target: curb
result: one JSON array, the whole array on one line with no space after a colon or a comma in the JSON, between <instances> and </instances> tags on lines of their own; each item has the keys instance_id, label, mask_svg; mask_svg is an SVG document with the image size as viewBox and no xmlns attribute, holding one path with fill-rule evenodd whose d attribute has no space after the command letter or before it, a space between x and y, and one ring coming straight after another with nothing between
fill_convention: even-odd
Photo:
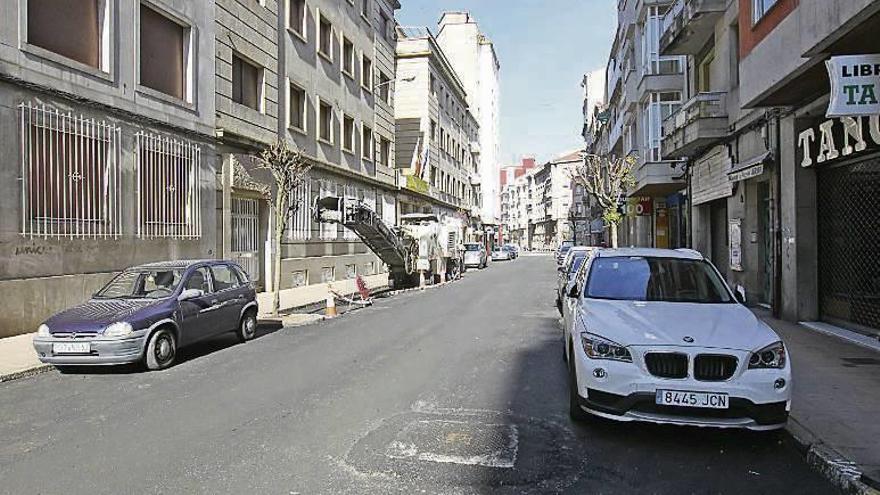
<instances>
[{"instance_id":1,"label":"curb","mask_svg":"<svg viewBox=\"0 0 880 495\"><path fill-rule=\"evenodd\" d=\"M789 417L786 431L805 455L807 462L811 467L844 493L848 495L880 495L880 491L873 486L880 486L876 481L866 478L854 462L847 459L828 445L824 444L818 437L793 417Z\"/></svg>"},{"instance_id":2,"label":"curb","mask_svg":"<svg viewBox=\"0 0 880 495\"><path fill-rule=\"evenodd\" d=\"M32 376L46 372L54 368L49 364L41 364L27 369L17 371L4 375L0 375L0 383L2 383Z\"/></svg>"}]
</instances>

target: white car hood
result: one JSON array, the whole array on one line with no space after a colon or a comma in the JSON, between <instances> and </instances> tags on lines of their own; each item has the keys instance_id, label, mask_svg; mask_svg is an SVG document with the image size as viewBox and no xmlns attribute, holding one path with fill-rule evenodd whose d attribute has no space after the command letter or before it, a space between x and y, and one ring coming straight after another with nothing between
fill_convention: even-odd
<instances>
[{"instance_id":1,"label":"white car hood","mask_svg":"<svg viewBox=\"0 0 880 495\"><path fill-rule=\"evenodd\" d=\"M751 351L781 340L769 327L758 319L750 310L739 304L708 304L625 301L586 299L581 302L583 310L579 315L586 331L605 337L625 346L657 345L691 346ZM685 337L693 338L693 342L686 342Z\"/></svg>"}]
</instances>

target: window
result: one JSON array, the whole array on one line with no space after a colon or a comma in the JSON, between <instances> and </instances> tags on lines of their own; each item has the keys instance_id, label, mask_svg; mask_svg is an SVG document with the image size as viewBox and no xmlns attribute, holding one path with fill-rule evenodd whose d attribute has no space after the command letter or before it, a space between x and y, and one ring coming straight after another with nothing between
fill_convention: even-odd
<instances>
[{"instance_id":1,"label":"window","mask_svg":"<svg viewBox=\"0 0 880 495\"><path fill-rule=\"evenodd\" d=\"M188 29L142 3L140 7L140 66L140 84L144 86L179 99L186 99L186 73L185 46Z\"/></svg>"},{"instance_id":2,"label":"window","mask_svg":"<svg viewBox=\"0 0 880 495\"><path fill-rule=\"evenodd\" d=\"M353 118L345 114L343 125L343 136L342 147L344 151L354 152L355 130L355 122Z\"/></svg>"},{"instance_id":3,"label":"window","mask_svg":"<svg viewBox=\"0 0 880 495\"><path fill-rule=\"evenodd\" d=\"M348 39L343 37L343 64L342 69L343 73L353 78L354 77L355 55L354 44Z\"/></svg>"},{"instance_id":4,"label":"window","mask_svg":"<svg viewBox=\"0 0 880 495\"><path fill-rule=\"evenodd\" d=\"M333 130L332 115L333 111L331 105L322 101L319 103L319 139L329 143L333 143Z\"/></svg>"},{"instance_id":5,"label":"window","mask_svg":"<svg viewBox=\"0 0 880 495\"><path fill-rule=\"evenodd\" d=\"M27 0L27 43L97 69L109 70L109 65L102 59L110 54L104 40L109 38L107 31L108 14L106 1L92 0L69 0L62 2L55 0Z\"/></svg>"},{"instance_id":6,"label":"window","mask_svg":"<svg viewBox=\"0 0 880 495\"><path fill-rule=\"evenodd\" d=\"M236 273L227 265L214 265L210 267L215 293L224 290L237 288L242 284Z\"/></svg>"},{"instance_id":7,"label":"window","mask_svg":"<svg viewBox=\"0 0 880 495\"><path fill-rule=\"evenodd\" d=\"M756 24L767 14L778 1L779 0L752 0L753 19L753 23Z\"/></svg>"},{"instance_id":8,"label":"window","mask_svg":"<svg viewBox=\"0 0 880 495\"><path fill-rule=\"evenodd\" d=\"M383 137L380 140L379 156L378 160L380 164L387 166L391 166L390 159L390 148L391 144L389 140Z\"/></svg>"},{"instance_id":9,"label":"window","mask_svg":"<svg viewBox=\"0 0 880 495\"><path fill-rule=\"evenodd\" d=\"M371 0L361 0L362 6L362 15L368 19L369 19L370 9L370 4Z\"/></svg>"},{"instance_id":10,"label":"window","mask_svg":"<svg viewBox=\"0 0 880 495\"><path fill-rule=\"evenodd\" d=\"M121 234L119 149L120 145L120 129L116 126L67 113L62 113L53 108L24 103L19 106L21 113L21 131L22 201L22 236L37 237L115 238Z\"/></svg>"},{"instance_id":11,"label":"window","mask_svg":"<svg viewBox=\"0 0 880 495\"><path fill-rule=\"evenodd\" d=\"M200 185L199 167L200 161L200 148L190 142L147 133L140 132L135 135L136 152L137 180L136 190L138 198L137 219L137 232L139 238L197 238L201 236Z\"/></svg>"},{"instance_id":12,"label":"window","mask_svg":"<svg viewBox=\"0 0 880 495\"><path fill-rule=\"evenodd\" d=\"M355 264L347 264L345 265L346 275L346 279L355 279L357 276L357 265Z\"/></svg>"},{"instance_id":13,"label":"window","mask_svg":"<svg viewBox=\"0 0 880 495\"><path fill-rule=\"evenodd\" d=\"M366 125L362 123L362 155L364 159L369 160L373 160L373 136L372 129Z\"/></svg>"},{"instance_id":14,"label":"window","mask_svg":"<svg viewBox=\"0 0 880 495\"><path fill-rule=\"evenodd\" d=\"M430 122L430 138L432 142L436 141L437 139L437 125L436 121L432 120Z\"/></svg>"},{"instance_id":15,"label":"window","mask_svg":"<svg viewBox=\"0 0 880 495\"><path fill-rule=\"evenodd\" d=\"M242 58L238 54L232 53L232 99L234 102L258 111L262 111L261 70L257 67Z\"/></svg>"},{"instance_id":16,"label":"window","mask_svg":"<svg viewBox=\"0 0 880 495\"><path fill-rule=\"evenodd\" d=\"M193 289L202 291L204 293L211 293L207 268L201 267L192 272L184 284L183 290L188 290Z\"/></svg>"},{"instance_id":17,"label":"window","mask_svg":"<svg viewBox=\"0 0 880 495\"><path fill-rule=\"evenodd\" d=\"M292 288L300 287L308 285L308 270L297 270L292 273Z\"/></svg>"},{"instance_id":18,"label":"window","mask_svg":"<svg viewBox=\"0 0 880 495\"><path fill-rule=\"evenodd\" d=\"M333 30L331 22L325 17L319 14L319 37L318 52L332 62L333 56Z\"/></svg>"},{"instance_id":19,"label":"window","mask_svg":"<svg viewBox=\"0 0 880 495\"><path fill-rule=\"evenodd\" d=\"M380 12L381 19L380 26L382 33L381 33L383 37L393 42L394 31L393 33L393 25L389 16L384 13L386 12Z\"/></svg>"},{"instance_id":20,"label":"window","mask_svg":"<svg viewBox=\"0 0 880 495\"><path fill-rule=\"evenodd\" d=\"M289 214L287 234L289 240L310 240L312 237L312 218L309 206L312 200L311 190L312 182L308 177L300 186L292 191L292 204L301 205L294 209L289 209Z\"/></svg>"},{"instance_id":21,"label":"window","mask_svg":"<svg viewBox=\"0 0 880 495\"><path fill-rule=\"evenodd\" d=\"M362 60L362 65L361 84L367 89L372 90L372 80L373 76L372 67L372 60L364 54Z\"/></svg>"},{"instance_id":22,"label":"window","mask_svg":"<svg viewBox=\"0 0 880 495\"><path fill-rule=\"evenodd\" d=\"M390 104L390 92L391 80L385 73L380 71L379 74L379 94L381 99L386 102Z\"/></svg>"},{"instance_id":23,"label":"window","mask_svg":"<svg viewBox=\"0 0 880 495\"><path fill-rule=\"evenodd\" d=\"M436 95L436 79L433 73L431 73L430 76L430 93Z\"/></svg>"},{"instance_id":24,"label":"window","mask_svg":"<svg viewBox=\"0 0 880 495\"><path fill-rule=\"evenodd\" d=\"M288 21L288 27L303 37L306 35L306 0L289 0Z\"/></svg>"},{"instance_id":25,"label":"window","mask_svg":"<svg viewBox=\"0 0 880 495\"><path fill-rule=\"evenodd\" d=\"M289 126L299 130L305 132L306 128L306 95L305 90L295 85L290 84L289 112Z\"/></svg>"},{"instance_id":26,"label":"window","mask_svg":"<svg viewBox=\"0 0 880 495\"><path fill-rule=\"evenodd\" d=\"M335 267L322 267L321 272L321 283L331 282L335 281Z\"/></svg>"}]
</instances>

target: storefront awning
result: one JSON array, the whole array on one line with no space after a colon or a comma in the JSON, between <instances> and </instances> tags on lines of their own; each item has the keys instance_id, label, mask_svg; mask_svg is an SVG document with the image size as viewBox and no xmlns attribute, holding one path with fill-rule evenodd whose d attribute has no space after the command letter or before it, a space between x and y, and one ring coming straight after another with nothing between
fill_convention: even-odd
<instances>
[{"instance_id":1,"label":"storefront awning","mask_svg":"<svg viewBox=\"0 0 880 495\"><path fill-rule=\"evenodd\" d=\"M768 151L764 153L743 162L737 163L728 173L728 177L731 182L736 182L759 176L764 173L764 165L769 161L772 156L772 152Z\"/></svg>"}]
</instances>

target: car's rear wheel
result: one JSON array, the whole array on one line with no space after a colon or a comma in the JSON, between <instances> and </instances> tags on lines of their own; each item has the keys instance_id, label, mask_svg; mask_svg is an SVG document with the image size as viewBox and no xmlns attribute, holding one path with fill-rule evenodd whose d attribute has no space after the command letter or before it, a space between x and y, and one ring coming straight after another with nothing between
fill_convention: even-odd
<instances>
[{"instance_id":1,"label":"car's rear wheel","mask_svg":"<svg viewBox=\"0 0 880 495\"><path fill-rule=\"evenodd\" d=\"M242 317L237 333L240 341L243 342L249 341L255 337L257 326L257 321L255 312L252 310L248 310Z\"/></svg>"},{"instance_id":2,"label":"car's rear wheel","mask_svg":"<svg viewBox=\"0 0 880 495\"><path fill-rule=\"evenodd\" d=\"M569 377L569 415L572 420L580 422L585 421L589 419L589 414L580 407L576 372L574 358L573 348L569 345L569 357L568 361Z\"/></svg>"},{"instance_id":3,"label":"car's rear wheel","mask_svg":"<svg viewBox=\"0 0 880 495\"><path fill-rule=\"evenodd\" d=\"M175 359L177 348L175 335L169 328L160 328L151 335L146 348L145 357L144 362L148 370L159 370L164 369L172 365Z\"/></svg>"}]
</instances>

